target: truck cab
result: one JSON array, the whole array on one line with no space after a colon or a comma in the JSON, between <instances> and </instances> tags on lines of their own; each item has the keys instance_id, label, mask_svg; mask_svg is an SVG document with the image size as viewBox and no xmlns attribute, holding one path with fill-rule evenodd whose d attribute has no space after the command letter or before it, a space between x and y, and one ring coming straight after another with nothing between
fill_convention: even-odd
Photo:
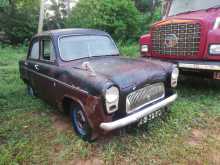
<instances>
[{"instance_id":1,"label":"truck cab","mask_svg":"<svg viewBox=\"0 0 220 165\"><path fill-rule=\"evenodd\" d=\"M183 73L190 73L194 75L196 74L220 80L220 1L218 0L200 1L202 0L167 0L164 4L164 16L162 20L153 24L148 34L141 36L140 41L141 50L141 55L145 57L158 59L163 60L170 61L177 64L182 72Z\"/></svg>"}]
</instances>

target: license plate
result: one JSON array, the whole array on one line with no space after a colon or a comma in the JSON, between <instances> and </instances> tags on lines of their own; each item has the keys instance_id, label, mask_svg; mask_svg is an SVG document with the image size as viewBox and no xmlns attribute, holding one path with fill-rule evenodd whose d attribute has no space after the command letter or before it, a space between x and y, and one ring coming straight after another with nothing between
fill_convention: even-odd
<instances>
[{"instance_id":1,"label":"license plate","mask_svg":"<svg viewBox=\"0 0 220 165\"><path fill-rule=\"evenodd\" d=\"M155 119L156 118L160 117L162 115L162 111L161 110L157 110L159 111L156 111L141 119L138 125L139 125L139 126L144 124Z\"/></svg>"},{"instance_id":2,"label":"license plate","mask_svg":"<svg viewBox=\"0 0 220 165\"><path fill-rule=\"evenodd\" d=\"M220 80L220 72L214 72L214 79L216 80Z\"/></svg>"}]
</instances>

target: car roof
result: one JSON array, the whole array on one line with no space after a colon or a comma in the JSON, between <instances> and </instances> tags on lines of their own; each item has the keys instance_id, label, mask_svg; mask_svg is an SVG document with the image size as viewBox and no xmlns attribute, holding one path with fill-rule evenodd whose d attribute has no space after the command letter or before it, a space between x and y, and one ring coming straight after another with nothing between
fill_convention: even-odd
<instances>
[{"instance_id":1,"label":"car roof","mask_svg":"<svg viewBox=\"0 0 220 165\"><path fill-rule=\"evenodd\" d=\"M61 29L46 31L39 33L34 36L34 38L42 36L47 36L58 37L68 35L109 35L105 32L100 30L93 29L77 28L72 28L70 29Z\"/></svg>"}]
</instances>

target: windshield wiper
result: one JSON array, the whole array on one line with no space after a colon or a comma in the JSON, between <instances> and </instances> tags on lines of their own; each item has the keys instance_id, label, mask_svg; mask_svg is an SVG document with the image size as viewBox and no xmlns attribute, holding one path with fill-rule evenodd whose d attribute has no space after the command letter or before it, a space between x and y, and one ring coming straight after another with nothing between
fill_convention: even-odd
<instances>
[{"instance_id":1,"label":"windshield wiper","mask_svg":"<svg viewBox=\"0 0 220 165\"><path fill-rule=\"evenodd\" d=\"M104 55L94 55L90 57L102 57L115 56L119 56L121 54L108 54Z\"/></svg>"}]
</instances>

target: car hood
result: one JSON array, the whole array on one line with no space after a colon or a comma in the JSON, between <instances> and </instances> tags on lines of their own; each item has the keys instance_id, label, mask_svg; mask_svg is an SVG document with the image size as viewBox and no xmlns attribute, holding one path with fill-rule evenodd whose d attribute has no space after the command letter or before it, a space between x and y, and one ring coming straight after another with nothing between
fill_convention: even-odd
<instances>
[{"instance_id":1,"label":"car hood","mask_svg":"<svg viewBox=\"0 0 220 165\"><path fill-rule=\"evenodd\" d=\"M89 58L88 60L84 60L78 63L73 67L75 68L85 70L83 67L83 63L88 62L91 67L94 71L95 75L97 78L101 76L111 81L116 85L122 89L124 88L141 86L146 84L150 84L156 82L163 82L167 79L167 74L169 74L172 69L172 64L153 60L149 60L142 58L136 59L132 59L118 56L114 57L97 57Z\"/></svg>"}]
</instances>

